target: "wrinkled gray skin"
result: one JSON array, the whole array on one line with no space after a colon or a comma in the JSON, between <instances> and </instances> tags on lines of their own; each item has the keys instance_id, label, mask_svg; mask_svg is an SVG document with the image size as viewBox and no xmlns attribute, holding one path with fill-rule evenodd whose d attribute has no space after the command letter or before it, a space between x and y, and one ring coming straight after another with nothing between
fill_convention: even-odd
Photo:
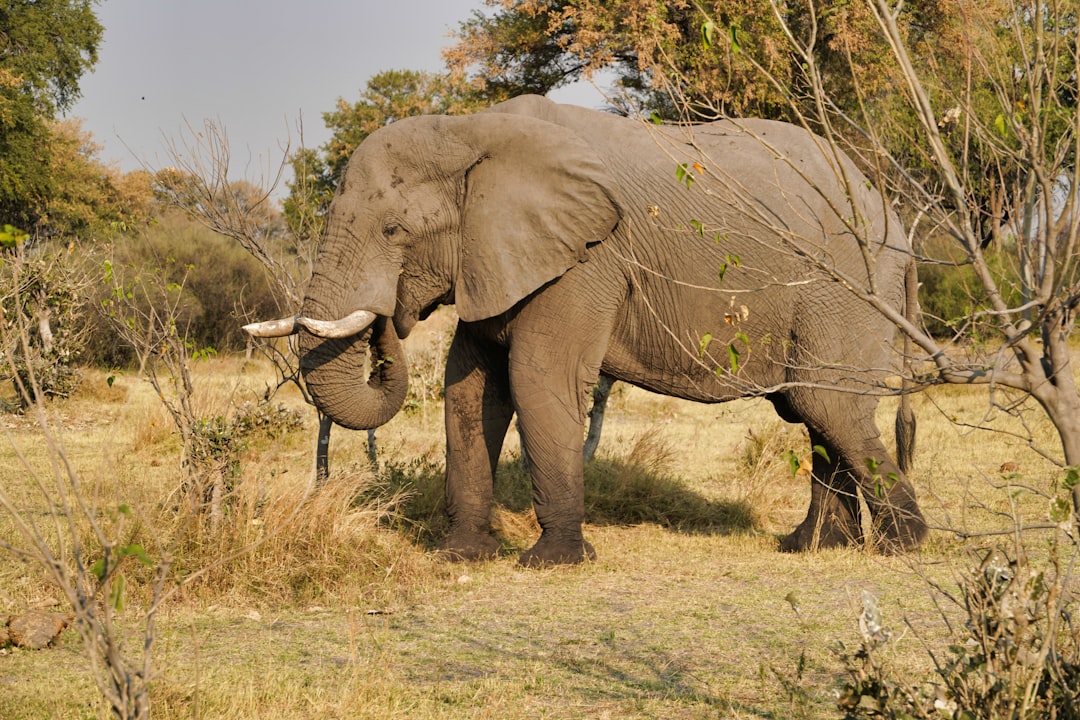
<instances>
[{"instance_id":1,"label":"wrinkled gray skin","mask_svg":"<svg viewBox=\"0 0 1080 720\"><path fill-rule=\"evenodd\" d=\"M908 251L899 222L849 160L834 157L809 134L794 126L762 120L697 126L692 133L703 154L686 144L688 130L648 125L527 95L469 117L426 116L399 121L370 135L353 155L330 210L328 228L301 313L312 319L334 319L362 309L380 316L374 327L349 340L321 340L301 330L302 369L317 406L342 426L363 430L387 422L399 409L408 386L400 339L439 304L455 303L460 317L446 370L448 554L467 559L497 555L500 547L490 528L493 475L508 426L515 411L531 465L534 505L543 535L520 559L526 565L579 562L594 553L583 537L583 425L590 390L600 373L666 395L711 403L765 393L785 420L806 424L812 444L826 450L814 455L811 503L807 517L780 545L786 551L863 542L858 493L870 507L874 543L886 551L914 548L927 532L912 488L883 446L874 419L876 396L835 388L862 389L890 365L891 323L791 250L791 242L811 257L826 257L856 285L868 285L867 259L871 259L877 291L902 310ZM676 164L696 161L724 181L688 185L676 177ZM845 223L862 218L872 229L873 244L864 257ZM853 210L833 168L836 162L849 179L858 211ZM737 374L731 374L729 344L739 351ZM708 332L713 338L699 361L700 340Z\"/></svg>"}]
</instances>

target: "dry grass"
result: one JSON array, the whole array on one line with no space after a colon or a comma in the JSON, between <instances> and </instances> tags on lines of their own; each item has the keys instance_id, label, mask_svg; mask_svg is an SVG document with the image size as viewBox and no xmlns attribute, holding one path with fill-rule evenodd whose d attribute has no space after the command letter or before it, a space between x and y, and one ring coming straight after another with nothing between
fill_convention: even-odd
<instances>
[{"instance_id":1,"label":"dry grass","mask_svg":"<svg viewBox=\"0 0 1080 720\"><path fill-rule=\"evenodd\" d=\"M156 400L139 379L89 371L79 396L50 410L66 450L103 515L123 502L137 508L140 521L128 529L153 554L171 549L188 578L162 609L152 695L155 717L510 718L686 718L837 717L833 695L842 671L829 645L854 642L860 592L872 591L899 635L894 660L914 678L931 672L922 642L940 642L945 632L925 579L951 584L969 549L992 542L937 530L924 550L911 557L887 558L852 550L793 556L776 553L776 539L802 519L809 496L807 478L792 475L784 453L808 451L805 434L778 421L766 402L697 406L623 387L612 398L598 459L587 469L588 536L600 559L580 567L524 572L513 560L538 534L512 432L496 482L495 519L509 556L484 564L452 565L438 560L429 549L443 530L441 508L444 439L439 400L429 396L379 431L381 471L373 475L366 457L364 435L335 429L332 442L333 477L318 493L311 486L314 421L280 438L250 437L240 454L240 473L225 529L216 537L178 511L179 444ZM914 480L932 525L975 532L1008 527L1014 515L1033 522L1046 516L1046 500L1017 484L1048 490L1058 478L1052 466L1010 436L967 431L951 421L981 417L986 398L977 391L946 387L915 399L921 427ZM54 649L0 655L0 718L83 718L99 707L73 632ZM267 366L223 357L197 367L204 411L220 413L261 395L270 374ZM0 613L57 600L54 590L32 569L0 558ZM5 414L0 421L33 468L48 469L37 429L27 418ZM35 499L8 443L0 449L0 482L33 512ZM134 573L127 617L134 628L145 598ZM879 424L891 428L891 408L884 402ZM280 400L299 409L300 399L286 393Z\"/></svg>"}]
</instances>

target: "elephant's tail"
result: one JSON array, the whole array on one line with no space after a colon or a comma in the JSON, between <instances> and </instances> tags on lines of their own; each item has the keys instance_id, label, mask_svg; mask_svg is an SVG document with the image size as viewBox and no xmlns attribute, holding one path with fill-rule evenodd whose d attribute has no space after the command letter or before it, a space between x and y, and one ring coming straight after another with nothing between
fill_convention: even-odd
<instances>
[{"instance_id":1,"label":"elephant's tail","mask_svg":"<svg viewBox=\"0 0 1080 720\"><path fill-rule=\"evenodd\" d=\"M895 421L895 436L898 466L905 475L912 469L916 437L916 418L912 408L911 397L913 385L912 380L912 360L913 344L911 338L905 332L903 346L903 363L901 375L901 395ZM912 324L916 323L919 315L917 270L915 260L911 258L905 270L905 283L904 308L905 318Z\"/></svg>"}]
</instances>

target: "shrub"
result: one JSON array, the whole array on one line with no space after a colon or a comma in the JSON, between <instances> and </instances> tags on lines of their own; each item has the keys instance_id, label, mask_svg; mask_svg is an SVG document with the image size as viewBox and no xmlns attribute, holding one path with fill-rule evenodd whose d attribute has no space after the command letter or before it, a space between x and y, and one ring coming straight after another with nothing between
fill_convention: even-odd
<instances>
[{"instance_id":1,"label":"shrub","mask_svg":"<svg viewBox=\"0 0 1080 720\"><path fill-rule=\"evenodd\" d=\"M986 291L970 265L921 263L918 268L918 276L920 284L919 298L924 321L928 330L935 336L944 337L955 335L959 329L972 322L974 313L988 309L989 305ZM1013 258L1007 253L987 251L988 263L1006 302L1014 308L1021 304L1021 285L1019 273L1012 263ZM970 333L975 340L985 339L987 323L975 322Z\"/></svg>"},{"instance_id":2,"label":"shrub","mask_svg":"<svg viewBox=\"0 0 1080 720\"><path fill-rule=\"evenodd\" d=\"M409 385L403 408L407 412L418 412L441 402L444 394L443 387L447 354L454 335L454 328L435 337L431 343L409 354Z\"/></svg>"},{"instance_id":3,"label":"shrub","mask_svg":"<svg viewBox=\"0 0 1080 720\"><path fill-rule=\"evenodd\" d=\"M955 635L942 656L930 651L935 677L925 685L913 688L907 679L898 679L888 664L886 650L892 639L873 596L864 592L860 647L852 651L839 644L838 652L850 678L837 700L845 718L949 718L960 720L983 718L1080 720L1080 627L1073 622L1079 608L1070 587L1075 583L1074 566L1078 549L1070 500L1064 495L1050 501L1052 537L1044 548L1025 547L1019 531L1011 546L1000 546L975 552L972 567L961 577L956 595L934 586L937 593L962 611L963 625L952 625ZM1071 469L1063 486L1067 491L1079 479L1076 469Z\"/></svg>"},{"instance_id":4,"label":"shrub","mask_svg":"<svg viewBox=\"0 0 1080 720\"><path fill-rule=\"evenodd\" d=\"M85 282L73 266L66 252L38 252L30 259L16 252L0 257L0 287L5 290L0 300L0 317L7 328L27 328L25 333L10 333L8 337L11 362L8 371L22 405L33 401L39 393L45 398L70 396L77 389L81 376L74 364L84 352L86 336L82 322L85 312Z\"/></svg>"},{"instance_id":5,"label":"shrub","mask_svg":"<svg viewBox=\"0 0 1080 720\"><path fill-rule=\"evenodd\" d=\"M247 337L240 328L249 318L277 316L281 310L260 264L236 243L176 214L170 214L141 234L117 238L108 259L100 249L83 255L87 274L101 279L106 258L117 267L127 267L126 275L151 273L178 287L176 323L193 348L213 348L221 352L241 350L246 346ZM87 362L107 367L128 366L133 362L133 354L116 341L114 329L106 317L98 316L94 320L85 358ZM93 286L93 304L99 308L107 308L113 291L112 283L100 282ZM145 299L133 298L134 302L145 303Z\"/></svg>"},{"instance_id":6,"label":"shrub","mask_svg":"<svg viewBox=\"0 0 1080 720\"><path fill-rule=\"evenodd\" d=\"M281 404L275 406L268 402L244 402L236 408L230 417L215 415L195 419L188 433L190 446L186 455L188 470L186 489L198 506L208 508L211 512L227 510L241 476L240 454L244 449L248 440L258 437L279 438L292 430L302 428L303 422L300 413Z\"/></svg>"},{"instance_id":7,"label":"shrub","mask_svg":"<svg viewBox=\"0 0 1080 720\"><path fill-rule=\"evenodd\" d=\"M267 401L257 402L245 401L237 407L232 420L232 425L241 437L261 436L273 439L280 438L289 432L303 427L303 418L300 412L281 403L275 405Z\"/></svg>"}]
</instances>

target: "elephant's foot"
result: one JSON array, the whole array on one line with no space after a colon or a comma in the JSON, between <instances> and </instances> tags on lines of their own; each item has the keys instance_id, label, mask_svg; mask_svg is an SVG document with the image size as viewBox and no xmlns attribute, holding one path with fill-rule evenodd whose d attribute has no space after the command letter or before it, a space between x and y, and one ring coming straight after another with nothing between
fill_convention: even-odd
<instances>
[{"instance_id":1,"label":"elephant's foot","mask_svg":"<svg viewBox=\"0 0 1080 720\"><path fill-rule=\"evenodd\" d=\"M449 560L456 561L471 561L489 559L499 556L501 550L501 546L498 540L489 533L464 530L452 530L440 545L440 553Z\"/></svg>"},{"instance_id":2,"label":"elephant's foot","mask_svg":"<svg viewBox=\"0 0 1080 720\"><path fill-rule=\"evenodd\" d=\"M575 564L583 562L586 558L595 561L596 555L592 545L580 537L569 541L564 539L557 540L544 533L535 545L519 557L520 564L527 567L541 567L547 565Z\"/></svg>"},{"instance_id":3,"label":"elephant's foot","mask_svg":"<svg viewBox=\"0 0 1080 720\"><path fill-rule=\"evenodd\" d=\"M810 515L789 535L781 539L780 552L802 552L861 545L862 539L862 530L850 517L846 523L832 513L822 518L816 518Z\"/></svg>"},{"instance_id":4,"label":"elephant's foot","mask_svg":"<svg viewBox=\"0 0 1080 720\"><path fill-rule=\"evenodd\" d=\"M917 549L925 539L928 533L928 528L919 508L907 509L886 506L876 514L873 525L875 550L884 554L897 554Z\"/></svg>"}]
</instances>

